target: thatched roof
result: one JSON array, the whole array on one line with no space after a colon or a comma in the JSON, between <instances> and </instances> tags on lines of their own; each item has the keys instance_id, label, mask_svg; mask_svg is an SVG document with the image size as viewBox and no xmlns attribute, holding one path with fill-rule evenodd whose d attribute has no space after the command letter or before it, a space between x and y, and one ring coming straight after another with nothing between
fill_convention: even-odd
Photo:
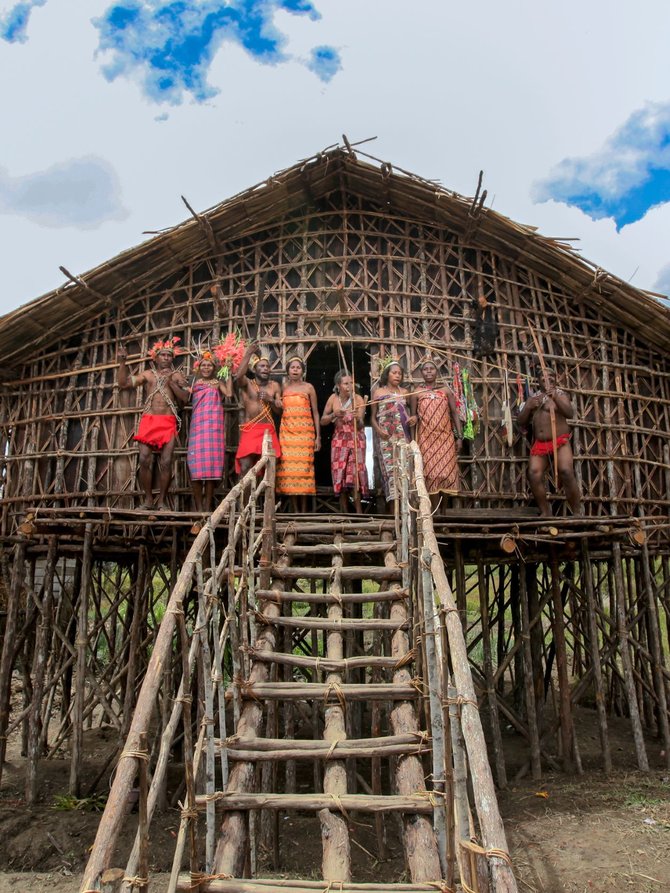
<instances>
[{"instance_id":1,"label":"thatched roof","mask_svg":"<svg viewBox=\"0 0 670 893\"><path fill-rule=\"evenodd\" d=\"M331 148L299 163L128 250L62 286L0 318L0 352L9 364L34 355L41 345L71 331L96 314L123 301L180 266L211 254L216 245L266 227L281 217L340 189L384 206L391 213L445 227L479 247L497 252L511 261L518 261L599 309L612 322L635 330L642 339L666 351L670 345L670 312L655 297L600 269L577 254L570 244L540 235L533 227L521 225L484 206L481 197L467 198L348 146Z\"/></svg>"}]
</instances>

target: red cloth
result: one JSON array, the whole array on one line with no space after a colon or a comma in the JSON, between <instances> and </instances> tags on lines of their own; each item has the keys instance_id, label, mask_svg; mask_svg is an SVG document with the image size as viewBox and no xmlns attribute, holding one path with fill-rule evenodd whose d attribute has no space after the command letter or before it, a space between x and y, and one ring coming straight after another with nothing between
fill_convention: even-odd
<instances>
[{"instance_id":1,"label":"red cloth","mask_svg":"<svg viewBox=\"0 0 670 893\"><path fill-rule=\"evenodd\" d=\"M134 440L144 444L156 451L160 450L174 438L177 436L177 420L175 416L171 414L159 415L151 414L146 414L142 415L137 433L134 437Z\"/></svg>"},{"instance_id":2,"label":"red cloth","mask_svg":"<svg viewBox=\"0 0 670 893\"><path fill-rule=\"evenodd\" d=\"M272 440L272 445L277 458L281 458L281 448L274 424L270 422L253 422L240 425L240 438L235 460L235 470L238 476L241 472L241 465L239 460L248 456L261 456L264 436L266 431L270 433Z\"/></svg>"},{"instance_id":3,"label":"red cloth","mask_svg":"<svg viewBox=\"0 0 670 893\"><path fill-rule=\"evenodd\" d=\"M545 441L535 440L532 445L530 452L531 455L541 455L541 456L553 454L554 448L554 441L550 439ZM562 446L568 443L571 435L570 432L557 437L556 442L556 449L558 450Z\"/></svg>"}]
</instances>

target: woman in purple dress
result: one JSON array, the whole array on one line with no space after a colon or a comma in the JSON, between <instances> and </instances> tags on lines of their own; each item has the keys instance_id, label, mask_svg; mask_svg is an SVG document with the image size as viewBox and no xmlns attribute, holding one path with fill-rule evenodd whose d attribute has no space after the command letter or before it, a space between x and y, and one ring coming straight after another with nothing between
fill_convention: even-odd
<instances>
[{"instance_id":1,"label":"woman in purple dress","mask_svg":"<svg viewBox=\"0 0 670 893\"><path fill-rule=\"evenodd\" d=\"M232 382L230 377L220 380L216 377L216 361L209 349L200 353L196 366L197 376L191 388L192 409L187 456L187 463L190 475L195 506L198 512L212 512L214 491L223 474L225 451L225 423L222 397L232 397Z\"/></svg>"}]
</instances>

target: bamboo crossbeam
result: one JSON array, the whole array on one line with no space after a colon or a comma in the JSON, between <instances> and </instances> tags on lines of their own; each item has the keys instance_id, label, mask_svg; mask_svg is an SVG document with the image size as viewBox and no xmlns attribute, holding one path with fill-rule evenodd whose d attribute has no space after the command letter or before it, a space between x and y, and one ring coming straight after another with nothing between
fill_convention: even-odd
<instances>
[{"instance_id":1,"label":"bamboo crossbeam","mask_svg":"<svg viewBox=\"0 0 670 893\"><path fill-rule=\"evenodd\" d=\"M412 700L419 696L418 688L415 684L369 683L362 684L350 683L310 683L306 682L250 683L241 682L237 686L242 697L263 700L294 700L317 699L329 703L341 700ZM342 622L332 622L328 629L343 629ZM354 625L348 628L359 628Z\"/></svg>"},{"instance_id":2,"label":"bamboo crossbeam","mask_svg":"<svg viewBox=\"0 0 670 893\"><path fill-rule=\"evenodd\" d=\"M362 794L343 794L339 796L323 794L303 794L245 793L217 791L211 798L217 803L218 807L227 811L268 809L279 810L293 810L314 812L325 809L348 813L354 811L374 813L379 812L398 812L412 814L423 814L433 812L429 794L409 796L391 795L377 796ZM197 809L204 810L207 805L207 796L199 795L196 799Z\"/></svg>"}]
</instances>

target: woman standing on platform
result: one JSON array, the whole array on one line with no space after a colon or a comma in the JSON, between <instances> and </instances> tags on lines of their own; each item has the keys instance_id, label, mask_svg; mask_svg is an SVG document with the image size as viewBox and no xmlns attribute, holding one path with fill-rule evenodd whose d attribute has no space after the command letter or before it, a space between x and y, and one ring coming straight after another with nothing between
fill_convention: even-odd
<instances>
[{"instance_id":1,"label":"woman standing on platform","mask_svg":"<svg viewBox=\"0 0 670 893\"><path fill-rule=\"evenodd\" d=\"M394 463L394 446L401 441L410 442L410 428L414 421L409 414L407 406L407 391L402 385L404 374L399 361L391 360L385 364L380 375L378 387L373 390L371 397L371 424L377 435L375 446L375 451L379 461L385 498L387 502L395 500L397 495L393 471Z\"/></svg>"},{"instance_id":2,"label":"woman standing on platform","mask_svg":"<svg viewBox=\"0 0 670 893\"><path fill-rule=\"evenodd\" d=\"M293 357L287 363L287 377L282 390L282 403L283 409L279 435L282 456L277 469L277 492L290 496L291 511L306 513L308 506L308 496L316 494L314 467L314 452L320 449L320 423L315 388L304 380L305 364L301 358Z\"/></svg>"},{"instance_id":3,"label":"woman standing on platform","mask_svg":"<svg viewBox=\"0 0 670 893\"><path fill-rule=\"evenodd\" d=\"M220 381L216 376L216 359L210 350L200 351L195 367L197 376L191 388L192 409L187 454L187 461L196 511L210 513L213 507L214 491L223 474L225 451L225 421L222 397L232 397L232 382L230 377Z\"/></svg>"},{"instance_id":4,"label":"woman standing on platform","mask_svg":"<svg viewBox=\"0 0 670 893\"><path fill-rule=\"evenodd\" d=\"M437 365L431 360L426 360L420 367L425 386L410 398L411 413L417 420L417 441L423 461L425 483L434 509L440 504L440 494L457 495L459 488L458 455L462 446L462 431L454 394L447 386L439 387L437 381Z\"/></svg>"},{"instance_id":5,"label":"woman standing on platform","mask_svg":"<svg viewBox=\"0 0 670 893\"><path fill-rule=\"evenodd\" d=\"M339 498L340 510L344 513L348 512L349 504L349 493L352 493L356 513L362 514L361 496L368 496L368 482L366 464L366 440L364 426L365 402L361 396L353 393L353 379L346 370L342 369L334 376L335 392L329 397L321 417L321 426L334 423L334 432L331 442L331 468L334 492Z\"/></svg>"}]
</instances>

